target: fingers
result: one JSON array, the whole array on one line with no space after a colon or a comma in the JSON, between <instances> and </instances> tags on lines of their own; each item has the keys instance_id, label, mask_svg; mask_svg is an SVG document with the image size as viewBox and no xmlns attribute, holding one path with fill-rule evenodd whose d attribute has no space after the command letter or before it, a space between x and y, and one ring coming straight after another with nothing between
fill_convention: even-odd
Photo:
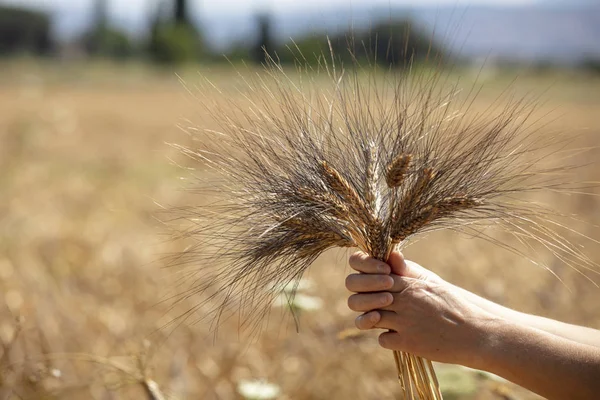
<instances>
[{"instance_id":1,"label":"fingers","mask_svg":"<svg viewBox=\"0 0 600 400\"><path fill-rule=\"evenodd\" d=\"M371 311L361 315L356 318L355 323L356 327L361 330L378 329L389 329L395 331L401 330L401 322L398 316L395 312L382 310L378 310L376 311Z\"/></svg>"},{"instance_id":2,"label":"fingers","mask_svg":"<svg viewBox=\"0 0 600 400\"><path fill-rule=\"evenodd\" d=\"M380 335L378 340L381 347L389 350L404 351L408 350L404 339L402 335L396 332L390 331L392 332L385 332Z\"/></svg>"},{"instance_id":3,"label":"fingers","mask_svg":"<svg viewBox=\"0 0 600 400\"><path fill-rule=\"evenodd\" d=\"M401 331L401 322L395 313L384 311L371 311L373 312L366 313L356 318L356 327L361 330L367 330L375 328L388 329L389 331L380 334L378 339L380 346L386 349L401 351L407 350L407 343L405 338Z\"/></svg>"},{"instance_id":4,"label":"fingers","mask_svg":"<svg viewBox=\"0 0 600 400\"><path fill-rule=\"evenodd\" d=\"M404 257L401 253L397 251L393 251L390 255L388 262L391 268L392 273L403 276L405 276L407 271L406 272L407 266Z\"/></svg>"},{"instance_id":5,"label":"fingers","mask_svg":"<svg viewBox=\"0 0 600 400\"><path fill-rule=\"evenodd\" d=\"M390 274L391 270L389 265L381 261L375 259L362 252L357 252L350 256L349 263L352 268L357 271L368 274Z\"/></svg>"},{"instance_id":6,"label":"fingers","mask_svg":"<svg viewBox=\"0 0 600 400\"><path fill-rule=\"evenodd\" d=\"M392 252L388 260L388 264L370 257L365 253L360 251L355 253L350 257L349 262L350 266L355 270L367 274L393 274L416 279L433 280L434 277L439 279L435 274L416 263L405 259L401 252L396 251Z\"/></svg>"},{"instance_id":7,"label":"fingers","mask_svg":"<svg viewBox=\"0 0 600 400\"><path fill-rule=\"evenodd\" d=\"M391 266L392 274L396 274L405 277L417 279L433 281L440 278L437 275L418 264L409 260L405 260L403 256L400 252L394 251L391 254L388 260L389 265Z\"/></svg>"},{"instance_id":8,"label":"fingers","mask_svg":"<svg viewBox=\"0 0 600 400\"><path fill-rule=\"evenodd\" d=\"M382 329L387 329L395 331L400 331L402 327L401 324L401 320L399 316L396 312L390 311L377 311L380 315L379 321L374 325L375 328Z\"/></svg>"},{"instance_id":9,"label":"fingers","mask_svg":"<svg viewBox=\"0 0 600 400\"><path fill-rule=\"evenodd\" d=\"M397 275L361 274L351 274L346 279L345 285L349 291L359 293L384 291L393 292L402 292L408 285L407 279Z\"/></svg>"},{"instance_id":10,"label":"fingers","mask_svg":"<svg viewBox=\"0 0 600 400\"><path fill-rule=\"evenodd\" d=\"M348 290L354 292L377 292L391 289L394 285L394 279L391 275L369 274L351 274L346 278L345 285Z\"/></svg>"},{"instance_id":11,"label":"fingers","mask_svg":"<svg viewBox=\"0 0 600 400\"><path fill-rule=\"evenodd\" d=\"M403 292L394 293L386 292L379 292L375 293L360 293L352 295L348 298L348 306L351 310L366 313L373 311L390 311L396 313L400 312L406 304L406 298ZM405 282L406 287L410 286L411 282ZM413 280L411 281L415 282L417 281Z\"/></svg>"},{"instance_id":12,"label":"fingers","mask_svg":"<svg viewBox=\"0 0 600 400\"><path fill-rule=\"evenodd\" d=\"M388 292L381 292L379 293L355 294L348 298L348 306L351 310L361 312L365 312L374 310L389 306L393 303L394 299L393 295Z\"/></svg>"},{"instance_id":13,"label":"fingers","mask_svg":"<svg viewBox=\"0 0 600 400\"><path fill-rule=\"evenodd\" d=\"M366 330L374 328L376 324L380 321L381 316L380 312L376 311L371 311L357 317L355 320L356 327L360 330Z\"/></svg>"}]
</instances>

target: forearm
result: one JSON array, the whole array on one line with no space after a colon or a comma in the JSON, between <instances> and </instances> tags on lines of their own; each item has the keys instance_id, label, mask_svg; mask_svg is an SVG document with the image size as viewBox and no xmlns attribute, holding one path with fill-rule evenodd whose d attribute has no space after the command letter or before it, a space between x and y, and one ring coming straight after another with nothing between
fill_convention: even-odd
<instances>
[{"instance_id":1,"label":"forearm","mask_svg":"<svg viewBox=\"0 0 600 400\"><path fill-rule=\"evenodd\" d=\"M521 321L521 323L544 331L578 343L600 348L600 331L587 327L574 325L546 318L514 311L516 312L515 322Z\"/></svg>"},{"instance_id":2,"label":"forearm","mask_svg":"<svg viewBox=\"0 0 600 400\"><path fill-rule=\"evenodd\" d=\"M481 364L473 366L497 374L549 399L596 399L600 393L600 349L595 347L574 342L537 329L499 319L485 327L486 340L483 349L479 349Z\"/></svg>"},{"instance_id":3,"label":"forearm","mask_svg":"<svg viewBox=\"0 0 600 400\"><path fill-rule=\"evenodd\" d=\"M513 310L490 301L464 289L455 286L467 299L479 307L497 316L516 323L539 329L544 331L579 343L597 347L600 347L600 331L590 328L565 323L558 321Z\"/></svg>"}]
</instances>

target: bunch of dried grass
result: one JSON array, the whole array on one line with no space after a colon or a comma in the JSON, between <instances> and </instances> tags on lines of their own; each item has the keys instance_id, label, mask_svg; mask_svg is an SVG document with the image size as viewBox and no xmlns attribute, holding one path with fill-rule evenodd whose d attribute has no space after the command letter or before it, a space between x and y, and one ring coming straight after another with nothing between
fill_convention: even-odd
<instances>
[{"instance_id":1,"label":"bunch of dried grass","mask_svg":"<svg viewBox=\"0 0 600 400\"><path fill-rule=\"evenodd\" d=\"M536 242L576 268L590 268L594 265L544 221L552 213L526 200L524 193L541 190L557 190L565 180L564 167L544 167L548 154L574 155L564 149L565 143L538 135L532 118L535 101L511 98L498 111L470 112L478 90L461 95L459 84L450 84L452 74L440 67L413 69L411 65L402 72L382 71L371 65L363 68L356 62L348 68L335 64L335 56L321 58L320 68L302 68L290 73L273 61L262 71L240 76L243 102L219 102L209 95L199 99L217 119L221 129L200 131L194 127L187 128L195 140L191 146L175 146L205 167L197 177L196 190L211 199L208 204L179 210L192 225L183 235L195 239L197 244L173 259L178 265L190 265L192 272L185 278L192 283L177 299L200 293L209 294L198 310L210 303L217 306L202 316L213 315L215 326L226 316L236 312L247 317L239 322L242 327L257 328L272 298L285 286L298 280L319 255L333 247L356 247L385 262L393 249L405 247L415 236L441 229L451 229L471 233L517 252L510 244L495 241L480 228L491 225L505 228L521 243ZM436 399L441 397L431 363L413 355L395 352L398 374L406 398ZM214 85L207 81L195 94L204 93ZM189 317L197 310L189 310L184 317Z\"/></svg>"}]
</instances>

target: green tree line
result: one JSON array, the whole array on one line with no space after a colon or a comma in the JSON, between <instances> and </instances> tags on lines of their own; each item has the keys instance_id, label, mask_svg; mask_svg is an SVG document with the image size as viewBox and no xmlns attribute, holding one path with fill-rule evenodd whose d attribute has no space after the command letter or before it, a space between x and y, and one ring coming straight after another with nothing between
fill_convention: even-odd
<instances>
[{"instance_id":1,"label":"green tree line","mask_svg":"<svg viewBox=\"0 0 600 400\"><path fill-rule=\"evenodd\" d=\"M225 54L216 54L206 45L201 27L195 24L191 16L189 0L162 0L149 17L149 33L144 40L133 40L123 31L111 24L107 0L95 0L93 12L94 18L90 27L82 34L77 43L84 52L91 57L111 58L120 60L137 57L147 59L160 64L167 64L200 61L224 61L227 57L231 62L247 61L264 63L271 59L284 63L302 62L316 65L323 56L328 57L331 47L337 58L343 61L354 61L375 62L390 66L402 66L411 61L441 55L442 49L430 39L430 35L415 28L409 20L394 20L378 24L365 31L342 32L328 36L326 32L315 32L288 42L281 43L275 38L272 19L267 13L255 16L256 35L253 41L235 45ZM12 55L24 53L47 55L55 53L58 47L52 37L51 18L44 13L12 6L0 6L0 55Z\"/></svg>"}]
</instances>

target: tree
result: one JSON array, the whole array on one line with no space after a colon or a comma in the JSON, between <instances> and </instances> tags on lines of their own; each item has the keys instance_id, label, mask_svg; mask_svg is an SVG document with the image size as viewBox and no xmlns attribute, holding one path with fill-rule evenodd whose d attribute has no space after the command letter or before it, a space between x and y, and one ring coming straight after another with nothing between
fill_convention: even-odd
<instances>
[{"instance_id":1,"label":"tree","mask_svg":"<svg viewBox=\"0 0 600 400\"><path fill-rule=\"evenodd\" d=\"M273 57L274 43L272 38L271 19L267 14L262 14L257 16L258 34L256 42L251 51L252 58L258 63L263 63L267 62L269 57Z\"/></svg>"},{"instance_id":2,"label":"tree","mask_svg":"<svg viewBox=\"0 0 600 400\"><path fill-rule=\"evenodd\" d=\"M386 66L405 67L414 62L421 62L441 56L442 51L429 35L416 28L410 20L404 19L389 22L376 25L366 38L362 39L369 44L369 55L378 63Z\"/></svg>"},{"instance_id":3,"label":"tree","mask_svg":"<svg viewBox=\"0 0 600 400\"><path fill-rule=\"evenodd\" d=\"M102 53L105 49L104 41L108 27L108 5L106 0L95 0L94 7L94 21L90 30L85 36L86 36L84 40L86 49L89 54L97 55Z\"/></svg>"},{"instance_id":4,"label":"tree","mask_svg":"<svg viewBox=\"0 0 600 400\"><path fill-rule=\"evenodd\" d=\"M108 0L95 0L94 7L94 21L89 31L84 34L82 40L85 47L89 55L119 59L125 59L134 55L136 50L126 33L122 31L110 26Z\"/></svg>"},{"instance_id":5,"label":"tree","mask_svg":"<svg viewBox=\"0 0 600 400\"><path fill-rule=\"evenodd\" d=\"M187 0L175 0L175 8L174 19L176 24L186 25L190 24L188 13L188 7L187 9L188 4Z\"/></svg>"},{"instance_id":6,"label":"tree","mask_svg":"<svg viewBox=\"0 0 600 400\"><path fill-rule=\"evenodd\" d=\"M45 55L51 52L53 43L51 35L51 25L49 16L44 13L40 12L12 6L0 6L0 55L11 55L26 52L28 52L40 55Z\"/></svg>"},{"instance_id":7,"label":"tree","mask_svg":"<svg viewBox=\"0 0 600 400\"><path fill-rule=\"evenodd\" d=\"M151 16L150 26L150 35L148 49L151 57L154 61L165 64L180 63L188 62L196 60L202 53L202 38L199 31L193 25L189 16L188 3L186 0L175 0L174 4L173 15L169 9L168 18L164 18L163 7L168 4L162 2L159 3L155 14Z\"/></svg>"},{"instance_id":8,"label":"tree","mask_svg":"<svg viewBox=\"0 0 600 400\"><path fill-rule=\"evenodd\" d=\"M368 31L354 31L345 32L334 35L312 34L288 44L277 53L283 62L307 62L314 65L319 63L322 57L331 58L330 47L336 61L351 65L357 62L370 64L375 63L387 67L403 68L415 63L419 63L427 61L439 61L444 55L443 49L430 34L419 29L408 19L398 19L376 25Z\"/></svg>"}]
</instances>

